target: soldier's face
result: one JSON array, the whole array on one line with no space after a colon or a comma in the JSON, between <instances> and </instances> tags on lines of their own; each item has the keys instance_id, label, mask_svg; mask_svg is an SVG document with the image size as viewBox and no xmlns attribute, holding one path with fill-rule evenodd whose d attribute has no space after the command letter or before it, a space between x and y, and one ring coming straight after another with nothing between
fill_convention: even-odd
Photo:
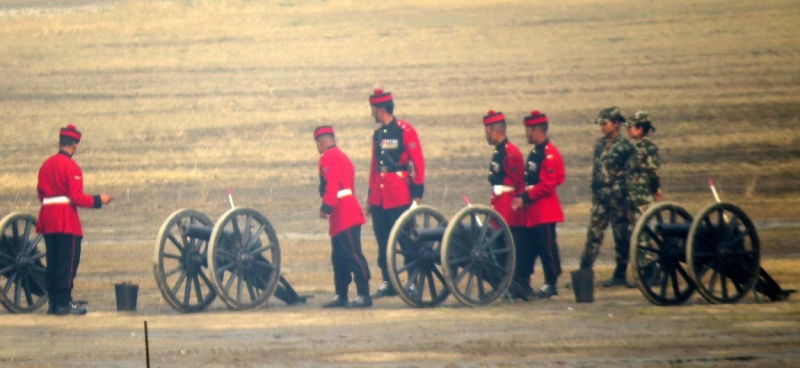
<instances>
[{"instance_id":1,"label":"soldier's face","mask_svg":"<svg viewBox=\"0 0 800 368\"><path fill-rule=\"evenodd\" d=\"M643 136L643 128L634 126L633 125L629 127L628 128L628 132L631 138L637 140L641 139Z\"/></svg>"},{"instance_id":2,"label":"soldier's face","mask_svg":"<svg viewBox=\"0 0 800 368\"><path fill-rule=\"evenodd\" d=\"M62 150L63 150L71 155L74 155L76 152L78 147L78 143L74 143L73 145L69 146L62 146L58 145L59 149Z\"/></svg>"},{"instance_id":3,"label":"soldier's face","mask_svg":"<svg viewBox=\"0 0 800 368\"><path fill-rule=\"evenodd\" d=\"M319 154L322 154L324 151L322 142L318 139L317 141L316 139L316 144L318 151Z\"/></svg>"},{"instance_id":4,"label":"soldier's face","mask_svg":"<svg viewBox=\"0 0 800 368\"><path fill-rule=\"evenodd\" d=\"M382 123L379 118L379 111L376 107L372 106L371 109L371 113L376 123Z\"/></svg>"},{"instance_id":5,"label":"soldier's face","mask_svg":"<svg viewBox=\"0 0 800 368\"><path fill-rule=\"evenodd\" d=\"M492 125L486 125L488 126L484 126L485 130L485 138L488 144L491 145L497 144L494 142L493 135L493 130Z\"/></svg>"},{"instance_id":6,"label":"soldier's face","mask_svg":"<svg viewBox=\"0 0 800 368\"><path fill-rule=\"evenodd\" d=\"M533 127L525 127L526 138L529 144L534 144L535 142L534 131Z\"/></svg>"},{"instance_id":7,"label":"soldier's face","mask_svg":"<svg viewBox=\"0 0 800 368\"><path fill-rule=\"evenodd\" d=\"M605 120L604 122L600 124L600 127L601 131L604 135L608 135L611 134L617 130L617 124L614 123L609 120Z\"/></svg>"}]
</instances>

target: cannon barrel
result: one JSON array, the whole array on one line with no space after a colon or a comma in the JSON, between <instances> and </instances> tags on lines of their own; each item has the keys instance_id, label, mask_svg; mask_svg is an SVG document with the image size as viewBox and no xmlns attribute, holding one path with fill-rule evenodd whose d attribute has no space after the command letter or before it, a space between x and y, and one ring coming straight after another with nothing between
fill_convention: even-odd
<instances>
[{"instance_id":1,"label":"cannon barrel","mask_svg":"<svg viewBox=\"0 0 800 368\"><path fill-rule=\"evenodd\" d=\"M188 224L180 225L181 229L186 236L191 238L195 238L207 241L210 240L211 235L213 227L209 226Z\"/></svg>"},{"instance_id":2,"label":"cannon barrel","mask_svg":"<svg viewBox=\"0 0 800 368\"><path fill-rule=\"evenodd\" d=\"M416 242L442 241L446 230L446 225L439 225L441 226L430 228L419 228L414 230L415 235L414 240ZM471 232L472 228L471 224L462 224L461 228L467 233Z\"/></svg>"},{"instance_id":3,"label":"cannon barrel","mask_svg":"<svg viewBox=\"0 0 800 368\"><path fill-rule=\"evenodd\" d=\"M441 241L443 237L446 227L439 226L441 227L427 228L423 228L417 229L413 232L416 234L415 241L419 242L432 241Z\"/></svg>"},{"instance_id":4,"label":"cannon barrel","mask_svg":"<svg viewBox=\"0 0 800 368\"><path fill-rule=\"evenodd\" d=\"M656 232L661 235L665 237L686 238L690 230L691 223L664 223L662 224L657 224L655 227Z\"/></svg>"}]
</instances>

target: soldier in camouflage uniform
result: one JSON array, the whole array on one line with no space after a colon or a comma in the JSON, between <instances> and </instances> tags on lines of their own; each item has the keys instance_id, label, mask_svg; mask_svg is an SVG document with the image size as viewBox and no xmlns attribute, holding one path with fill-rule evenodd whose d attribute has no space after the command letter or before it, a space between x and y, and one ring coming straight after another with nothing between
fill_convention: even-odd
<instances>
[{"instance_id":1,"label":"soldier in camouflage uniform","mask_svg":"<svg viewBox=\"0 0 800 368\"><path fill-rule=\"evenodd\" d=\"M626 121L618 108L614 106L600 110L596 123L600 125L601 131L605 136L596 141L594 147L594 161L591 186L593 193L590 223L587 233L585 248L581 257L581 268L590 269L595 261L601 246L606 228L611 224L615 245L617 265L612 278L603 283L605 287L626 285L632 287L627 281L626 272L629 254L630 233L629 229L627 192L625 182L625 165L634 151L633 146L625 139L619 136L619 127Z\"/></svg>"},{"instance_id":2,"label":"soldier in camouflage uniform","mask_svg":"<svg viewBox=\"0 0 800 368\"><path fill-rule=\"evenodd\" d=\"M625 178L628 191L628 210L627 217L630 222L629 231L632 233L638 219L654 202L661 200L660 180L656 172L660 165L660 160L657 146L647 138L648 134L655 129L649 120L647 112L639 111L625 123L635 151L630 157L625 168ZM647 285L656 285L661 283L662 272L657 263L649 262L652 255L648 253L645 257L649 259L637 260L641 264L651 264L643 270L640 276Z\"/></svg>"},{"instance_id":3,"label":"soldier in camouflage uniform","mask_svg":"<svg viewBox=\"0 0 800 368\"><path fill-rule=\"evenodd\" d=\"M630 203L628 218L631 223L629 231L632 231L637 219L651 204L661 199L660 181L656 172L660 165L660 160L657 145L647 138L648 133L655 130L648 118L648 112L639 111L629 121L625 123L634 148L634 153L629 159L626 165L625 180L628 192L628 199Z\"/></svg>"}]
</instances>

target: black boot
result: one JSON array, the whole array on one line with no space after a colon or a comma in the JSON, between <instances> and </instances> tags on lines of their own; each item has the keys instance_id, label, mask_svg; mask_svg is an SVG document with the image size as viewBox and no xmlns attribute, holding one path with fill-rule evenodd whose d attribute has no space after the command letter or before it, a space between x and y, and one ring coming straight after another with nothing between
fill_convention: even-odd
<instances>
[{"instance_id":1,"label":"black boot","mask_svg":"<svg viewBox=\"0 0 800 368\"><path fill-rule=\"evenodd\" d=\"M322 308L344 308L348 307L348 301L346 296L344 297L339 296L341 295L335 295L333 299L329 302L325 303Z\"/></svg>"},{"instance_id":2,"label":"black boot","mask_svg":"<svg viewBox=\"0 0 800 368\"><path fill-rule=\"evenodd\" d=\"M553 296L557 296L558 292L555 283L551 284L544 284L537 295L540 298L544 299L548 299L552 297Z\"/></svg>"},{"instance_id":3,"label":"black boot","mask_svg":"<svg viewBox=\"0 0 800 368\"><path fill-rule=\"evenodd\" d=\"M379 298L383 297L396 296L397 294L396 290L394 288L390 282L386 281L384 281L374 294L373 293L372 298Z\"/></svg>"},{"instance_id":4,"label":"black boot","mask_svg":"<svg viewBox=\"0 0 800 368\"><path fill-rule=\"evenodd\" d=\"M79 315L83 315L87 314L86 308L82 307L70 302L70 303L58 306L55 310L55 314L61 316L71 314Z\"/></svg>"},{"instance_id":5,"label":"black boot","mask_svg":"<svg viewBox=\"0 0 800 368\"><path fill-rule=\"evenodd\" d=\"M372 306L372 301L371 297L367 295L363 296L359 295L357 298L349 303L348 308L367 308Z\"/></svg>"}]
</instances>

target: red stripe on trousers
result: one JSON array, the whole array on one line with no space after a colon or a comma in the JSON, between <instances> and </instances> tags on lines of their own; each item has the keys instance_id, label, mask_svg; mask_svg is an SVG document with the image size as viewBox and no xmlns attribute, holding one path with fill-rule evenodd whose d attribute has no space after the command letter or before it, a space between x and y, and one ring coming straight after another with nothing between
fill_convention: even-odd
<instances>
[{"instance_id":1,"label":"red stripe on trousers","mask_svg":"<svg viewBox=\"0 0 800 368\"><path fill-rule=\"evenodd\" d=\"M367 275L365 270L361 262L360 258L355 251L353 239L351 235L352 228L351 228L347 230L348 237L350 238L351 249L353 253L354 257L357 261L361 269L362 269L362 273L366 281Z\"/></svg>"},{"instance_id":2,"label":"red stripe on trousers","mask_svg":"<svg viewBox=\"0 0 800 368\"><path fill-rule=\"evenodd\" d=\"M550 254L551 260L553 261L551 265L551 270L554 275L555 275L555 259L553 255L553 244L551 232L551 226L547 225L548 233L548 250Z\"/></svg>"},{"instance_id":3,"label":"red stripe on trousers","mask_svg":"<svg viewBox=\"0 0 800 368\"><path fill-rule=\"evenodd\" d=\"M73 279L72 275L74 270L75 248L75 237L71 235L72 243L72 254L70 266L70 271L68 281L68 288L72 288Z\"/></svg>"}]
</instances>

